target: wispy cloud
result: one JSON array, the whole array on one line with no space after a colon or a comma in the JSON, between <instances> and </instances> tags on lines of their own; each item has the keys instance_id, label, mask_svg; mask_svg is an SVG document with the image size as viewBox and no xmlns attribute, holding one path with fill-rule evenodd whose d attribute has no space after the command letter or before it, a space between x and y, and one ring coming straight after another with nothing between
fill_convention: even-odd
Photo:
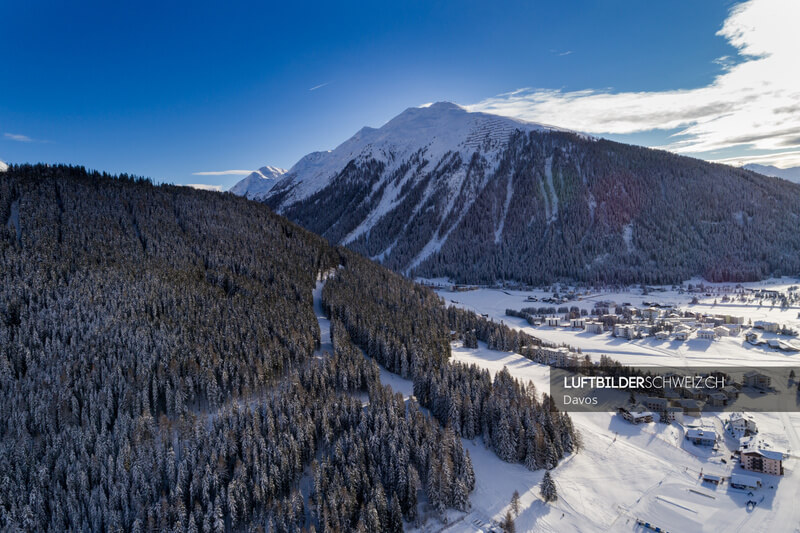
<instances>
[{"instance_id":1,"label":"wispy cloud","mask_svg":"<svg viewBox=\"0 0 800 533\"><path fill-rule=\"evenodd\" d=\"M619 92L591 89L575 91L527 88L496 96L467 107L474 111L482 111L556 125L589 133L628 134L647 131L679 129L669 144L663 147L677 152L698 154L734 147L745 153L751 150L755 154L800 148L800 86L796 59L800 56L800 40L795 38L797 22L800 18L800 2L793 0L750 0L733 7L718 34L739 51L735 58L725 57L717 59L723 71L707 86L661 91ZM780 154L773 154L773 162L780 162Z\"/></svg>"},{"instance_id":2,"label":"wispy cloud","mask_svg":"<svg viewBox=\"0 0 800 533\"><path fill-rule=\"evenodd\" d=\"M319 85L309 88L309 91L314 91L318 89L322 88L330 84L332 82L326 82Z\"/></svg>"},{"instance_id":3,"label":"wispy cloud","mask_svg":"<svg viewBox=\"0 0 800 533\"><path fill-rule=\"evenodd\" d=\"M221 171L209 171L193 172L192 175L203 176L211 176L234 175L247 175L255 171L253 170L225 170Z\"/></svg>"},{"instance_id":4,"label":"wispy cloud","mask_svg":"<svg viewBox=\"0 0 800 533\"><path fill-rule=\"evenodd\" d=\"M4 133L4 138L14 141L21 142L33 142L35 140L25 135L20 134L8 133Z\"/></svg>"},{"instance_id":5,"label":"wispy cloud","mask_svg":"<svg viewBox=\"0 0 800 533\"><path fill-rule=\"evenodd\" d=\"M196 184L186 184L185 186L200 190L204 190L211 191L220 192L223 190L221 185Z\"/></svg>"},{"instance_id":6,"label":"wispy cloud","mask_svg":"<svg viewBox=\"0 0 800 533\"><path fill-rule=\"evenodd\" d=\"M756 155L748 155L740 157L731 157L713 160L714 162L727 164L735 166L742 166L749 163L757 163L765 165L772 165L778 168L800 167L800 150L793 150L784 152Z\"/></svg>"}]
</instances>

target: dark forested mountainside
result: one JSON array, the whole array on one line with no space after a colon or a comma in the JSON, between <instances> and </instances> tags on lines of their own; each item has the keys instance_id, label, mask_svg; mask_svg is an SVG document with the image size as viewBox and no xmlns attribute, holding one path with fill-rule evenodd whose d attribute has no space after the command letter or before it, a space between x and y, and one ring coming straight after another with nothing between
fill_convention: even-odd
<instances>
[{"instance_id":1,"label":"dark forested mountainside","mask_svg":"<svg viewBox=\"0 0 800 533\"><path fill-rule=\"evenodd\" d=\"M497 373L493 381L487 371L460 363L441 364L449 355L450 327L456 335L477 334L493 346L506 351L516 344L521 351L523 342L530 347L539 341L526 335L515 332L504 326L492 324L466 311L445 309L435 293L389 271L370 268L372 263L354 253L343 253L345 268L327 283L323 291L323 302L330 315L347 329L355 343L363 347L368 355L391 371L413 379L415 394L420 404L430 409L433 416L455 433L469 439L480 437L504 461L524 463L529 469L552 468L564 455L576 449L578 438L568 416L557 411L546 395L541 400L532 385L526 386L515 380L506 370Z\"/></svg>"},{"instance_id":2,"label":"dark forested mountainside","mask_svg":"<svg viewBox=\"0 0 800 533\"><path fill-rule=\"evenodd\" d=\"M352 344L345 326L333 319L334 355L311 357L319 342L319 327L313 311L312 292L318 273L342 264L341 254L322 239L269 212L262 205L229 195L152 184L124 176L118 179L72 167L13 166L0 176L0 455L0 529L30 531L297 531L311 527L321 531L397 531L418 518L421 504L442 512L447 506L465 510L475 480L469 458L456 434L379 385L377 365ZM434 357L418 353L425 365L443 366L447 352ZM407 315L424 306L408 299Z\"/></svg>"},{"instance_id":3,"label":"dark forested mountainside","mask_svg":"<svg viewBox=\"0 0 800 533\"><path fill-rule=\"evenodd\" d=\"M328 155L315 154L314 165L301 163L265 198L267 203L303 226L402 273L426 277L448 277L457 282L488 284L508 280L529 284L569 281L592 283L672 283L699 276L716 281L739 281L800 273L800 185L724 165L714 164L661 151L530 126L498 125L499 117L434 106L426 109L409 109L376 132L381 135L369 145L360 133ZM429 146L443 136L461 138L447 129L455 120L469 121L468 140L434 152ZM352 158L345 161L339 152L356 143ZM319 169L323 156L329 176L323 179ZM442 123L434 138L428 125ZM419 128L405 125L411 119L419 120Z\"/></svg>"}]
</instances>

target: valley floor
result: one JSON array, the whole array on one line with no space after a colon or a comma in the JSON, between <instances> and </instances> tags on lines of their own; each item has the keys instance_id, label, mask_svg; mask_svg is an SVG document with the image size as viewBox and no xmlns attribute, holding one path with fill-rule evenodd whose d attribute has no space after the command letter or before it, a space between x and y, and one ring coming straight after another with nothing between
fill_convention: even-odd
<instances>
[{"instance_id":1,"label":"valley floor","mask_svg":"<svg viewBox=\"0 0 800 533\"><path fill-rule=\"evenodd\" d=\"M701 481L701 472L747 473L730 458L738 443L721 429L725 413L685 419L684 423L631 425L612 413L571 413L572 418L582 437L583 449L560 463L552 472L560 498L555 503L545 504L538 494L543 471L530 472L523 465L504 463L479 440L464 442L471 455L477 481L470 514L451 513L447 525L429 521L422 531L475 532L492 530L505 515L515 489L521 496L521 509L516 521L516 531L646 531L643 522L670 532L699 531L800 531L800 467L796 456L800 450L800 413L753 413L761 436L790 454L783 477L755 474L762 479L763 487L751 492L731 488L727 482L717 486ZM595 358L604 353L625 363L667 365L800 365L800 356L744 344L742 337L678 343L651 340L624 341L605 334L594 335L561 328L531 327L524 320L505 316L505 309L536 305L523 301L537 292L481 289L464 292L438 291L448 304L465 307L546 340L570 344ZM483 342L475 350L453 343L453 360L475 364L494 373L506 366L515 377L535 383L540 393L549 390L549 367L532 362L519 354L489 350ZM634 290L626 293L598 294L594 298L613 299L638 305L649 299L669 302L687 308L721 312L720 305L703 299L689 306L689 296L671 290L646 297ZM735 313L756 320L768 319L798 328L798 310L755 305L737 305ZM724 436L718 451L692 445L684 439L686 425L712 426ZM591 298L565 305L592 306ZM787 286L786 280L778 280L772 286ZM754 508L748 509L747 501L757 502Z\"/></svg>"}]
</instances>

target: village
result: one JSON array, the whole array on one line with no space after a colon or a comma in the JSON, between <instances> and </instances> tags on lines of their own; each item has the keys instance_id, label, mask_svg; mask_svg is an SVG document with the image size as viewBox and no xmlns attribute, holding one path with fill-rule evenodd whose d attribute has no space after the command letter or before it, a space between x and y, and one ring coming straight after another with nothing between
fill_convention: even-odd
<instances>
[{"instance_id":1,"label":"village","mask_svg":"<svg viewBox=\"0 0 800 533\"><path fill-rule=\"evenodd\" d=\"M796 409L783 412L749 412L746 402L771 401L787 390L796 398L800 365L800 298L794 278L738 285L714 284L694 279L677 286L591 289L555 286L531 289L452 286L434 280L431 284L448 304L465 308L542 340L536 349L545 356L543 365L520 353L497 352L480 343L477 349L453 344L453 359L496 372L506 368L518 379L532 381L539 391L549 392L553 368L583 370L590 361L596 365L605 357L633 367L663 367L667 371L698 368L740 371L722 387L678 387L656 391L638 391L629 399L627 391L620 402L603 404L602 412L582 410L570 412L583 437L584 450L554 473L561 501L553 513L536 503L534 485L525 493L527 473L482 458L473 462L488 473L501 470L532 503L517 524L532 528L582 531L588 518L600 530L649 531L741 531L798 521L800 514L794 503L800 495L800 485L795 466L799 441L800 414ZM477 507L468 517L501 517L506 504L499 498ZM501 488L499 479L478 488L484 497ZM447 531L474 531L468 527L454 526ZM589 490L594 492L591 504L583 499ZM614 485L613 493L600 488Z\"/></svg>"}]
</instances>

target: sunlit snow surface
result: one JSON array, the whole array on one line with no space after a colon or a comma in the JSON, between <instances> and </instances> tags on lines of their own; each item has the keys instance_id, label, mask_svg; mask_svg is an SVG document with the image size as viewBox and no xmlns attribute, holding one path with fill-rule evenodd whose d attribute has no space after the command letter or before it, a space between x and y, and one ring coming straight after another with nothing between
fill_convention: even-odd
<instances>
[{"instance_id":1,"label":"sunlit snow surface","mask_svg":"<svg viewBox=\"0 0 800 533\"><path fill-rule=\"evenodd\" d=\"M562 461L552 472L558 491L559 501L546 505L538 495L543 471L530 472L521 465L503 463L478 440L464 442L470 452L478 484L471 497L472 509L469 514L450 512L447 525L432 521L421 529L427 531L469 532L486 531L506 514L513 491L520 492L522 509L516 520L516 531L645 531L635 523L639 519L669 532L770 531L797 531L800 524L800 473L795 455L800 449L800 413L753 413L762 437L793 455L784 464L786 475L779 477L750 472L762 479L763 487L750 496L747 492L701 482L700 471L744 472L728 458L737 443L730 437L724 437L719 454L684 441L684 426L654 423L634 426L609 413L572 413L572 418L582 437L584 449ZM544 339L567 343L594 357L604 353L629 364L776 364L800 366L800 356L742 345L743 337L677 345L653 340L619 341L606 334L592 335L559 328L532 328L523 320L504 316L505 309L549 305L524 301L527 296L547 297L553 293L481 289L464 292L437 291L449 304L471 309ZM699 304L689 305L690 295L670 291L643 295L639 289L625 292L604 293L565 305L591 308L596 298L641 305L642 300L676 304L684 308L774 321L799 328L798 309L783 310L767 305L713 305L714 297L700 299ZM489 350L483 342L475 350L453 343L453 360L477 365L494 373L505 366L517 378L535 383L540 392L548 390L549 369L514 353ZM721 434L721 421L727 414L696 419L689 417L684 422L713 427ZM765 283L742 284L747 287L784 289L797 281L784 278ZM748 499L758 502L752 511L745 509Z\"/></svg>"}]
</instances>

